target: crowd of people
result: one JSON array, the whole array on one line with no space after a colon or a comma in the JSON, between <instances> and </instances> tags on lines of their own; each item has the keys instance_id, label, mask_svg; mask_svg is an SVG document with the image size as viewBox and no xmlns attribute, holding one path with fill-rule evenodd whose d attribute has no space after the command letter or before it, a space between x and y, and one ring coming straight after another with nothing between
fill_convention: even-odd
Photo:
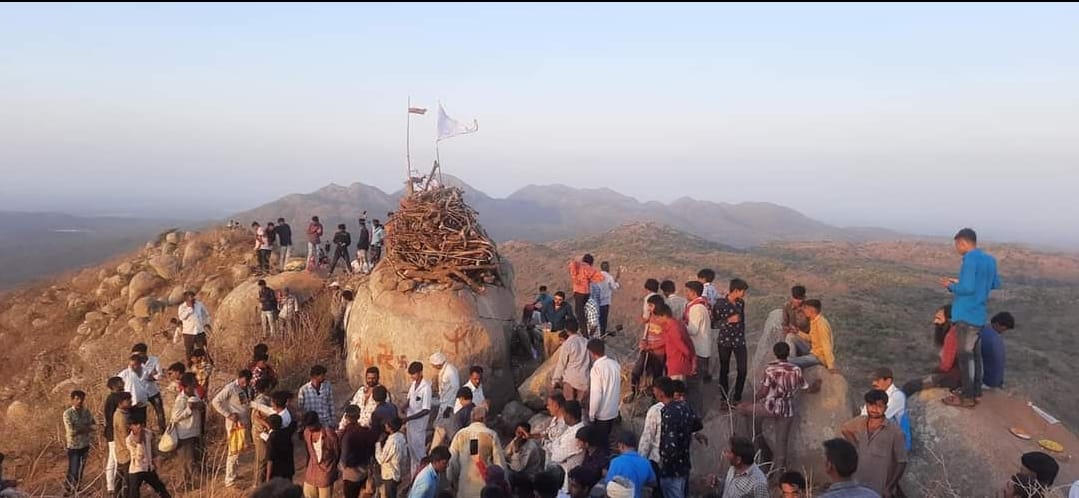
<instances>
[{"instance_id":1,"label":"crowd of people","mask_svg":"<svg viewBox=\"0 0 1079 498\"><path fill-rule=\"evenodd\" d=\"M611 274L609 265L588 254L568 264L573 297L544 287L522 313L532 353L554 363L546 408L551 420L540 427L518 422L508 442L493 428L482 365L468 365L466 378L440 350L408 363L409 387L405 399L394 399L381 381L379 367L367 367L363 385L343 403L336 397L325 365L310 366L308 382L294 391L280 389L267 345L257 344L250 359L225 386L210 385L215 364L208 346L209 313L190 291L179 308L172 340L183 341L186 361L165 365L141 343L132 346L127 366L109 380L101 431L108 446L105 487L110 496L138 497L145 483L163 497L171 496L157 471L160 453L171 453L182 469L182 490L193 489L207 480L206 439L217 416L227 454L222 484L260 486L255 496L283 496L301 467L303 497L329 498L339 481L345 498L528 497L689 497L689 476L709 473L712 496L764 498L777 486L783 497L810 496L806 477L787 466L799 392L818 393L828 375L808 383L805 373L812 368L838 372L832 330L820 299L810 299L804 286L795 285L782 313L783 338L772 346L773 357L747 395L746 303L749 283L732 277L723 292L715 286L716 272L705 268L683 284L681 295L672 280L645 279L638 342L627 396L622 395L622 366L607 353L609 307L624 270ZM963 229L954 239L963 261L958 278L941 280L955 298L935 312L933 341L940 347L940 364L930 374L897 387L889 367L876 368L860 414L835 429L840 437L821 443L830 485L821 497L898 497L912 439L905 398L921 389L938 386L955 390L943 403L974 409L984 386L1000 388L1004 380L1004 350L1000 335L1016 326L1012 315L1001 311L985 324L989 293L1000 286L993 258L977 248L973 230ZM66 486L70 494L79 489L96 423L81 391L71 392L71 407L63 413L69 463ZM704 416L712 409L728 412L742 422L722 448L725 469L694 469L690 448L710 443L702 433ZM1035 451L1021 456L1021 472L1008 480L1008 496L1031 497L1054 483L1058 467L1051 456ZM286 288L279 293L258 281L263 337L274 337L299 307ZM288 224L280 220L263 228L254 223L260 252L292 246ZM635 434L621 421L622 404L650 397L641 432ZM361 217L361 267L379 258L381 235L368 237ZM322 232L316 216L307 230L310 254L318 254ZM342 320L347 320L350 291L337 288ZM334 237L339 252L352 246L343 226ZM254 460L250 472L240 467L241 457Z\"/></svg>"},{"instance_id":2,"label":"crowd of people","mask_svg":"<svg viewBox=\"0 0 1079 498\"><path fill-rule=\"evenodd\" d=\"M345 273L369 273L383 256L387 229L392 220L393 212L388 212L385 225L378 218L368 222L366 210L358 220L358 229L354 253L352 248L353 238L346 224L337 224L337 230L325 241L325 229L318 216L312 217L305 231L307 243L305 268L311 271L323 270L332 275L340 262ZM257 222L251 223L251 232L254 237L253 249L257 256L257 272L268 276L273 270L274 253L279 255L277 269L284 270L293 253L292 229L284 218L278 218L276 222L267 222L264 226ZM230 220L229 229L239 228L239 223Z\"/></svg>"}]
</instances>

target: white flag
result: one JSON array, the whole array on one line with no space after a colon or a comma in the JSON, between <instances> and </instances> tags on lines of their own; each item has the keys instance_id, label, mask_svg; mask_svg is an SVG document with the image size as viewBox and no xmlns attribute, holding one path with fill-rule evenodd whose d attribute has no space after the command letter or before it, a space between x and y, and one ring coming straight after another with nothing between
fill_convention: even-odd
<instances>
[{"instance_id":1,"label":"white flag","mask_svg":"<svg viewBox=\"0 0 1079 498\"><path fill-rule=\"evenodd\" d=\"M460 135L469 134L478 131L478 123L475 119L470 123L461 123L449 117L446 112L441 103L439 103L438 110L437 137L436 141L440 141L444 139Z\"/></svg>"}]
</instances>

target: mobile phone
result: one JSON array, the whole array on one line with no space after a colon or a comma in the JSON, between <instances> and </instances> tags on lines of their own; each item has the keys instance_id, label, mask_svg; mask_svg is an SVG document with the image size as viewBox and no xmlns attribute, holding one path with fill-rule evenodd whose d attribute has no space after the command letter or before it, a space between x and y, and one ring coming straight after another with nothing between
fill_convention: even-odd
<instances>
[{"instance_id":1,"label":"mobile phone","mask_svg":"<svg viewBox=\"0 0 1079 498\"><path fill-rule=\"evenodd\" d=\"M472 439L469 443L469 447L470 455L478 455L479 453L479 441L476 439Z\"/></svg>"}]
</instances>

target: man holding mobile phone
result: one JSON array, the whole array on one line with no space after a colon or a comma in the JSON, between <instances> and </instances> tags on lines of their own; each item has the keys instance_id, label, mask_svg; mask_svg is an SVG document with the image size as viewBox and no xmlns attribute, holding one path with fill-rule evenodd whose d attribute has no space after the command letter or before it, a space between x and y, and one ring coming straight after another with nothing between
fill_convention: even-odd
<instances>
[{"instance_id":1,"label":"man holding mobile phone","mask_svg":"<svg viewBox=\"0 0 1079 498\"><path fill-rule=\"evenodd\" d=\"M471 424L458 432L454 437L450 446L451 459L447 471L447 476L458 496L479 496L486 484L485 475L486 468L492 465L498 465L505 468L506 463L498 433L486 426L487 410L485 406L477 406L472 411Z\"/></svg>"}]
</instances>

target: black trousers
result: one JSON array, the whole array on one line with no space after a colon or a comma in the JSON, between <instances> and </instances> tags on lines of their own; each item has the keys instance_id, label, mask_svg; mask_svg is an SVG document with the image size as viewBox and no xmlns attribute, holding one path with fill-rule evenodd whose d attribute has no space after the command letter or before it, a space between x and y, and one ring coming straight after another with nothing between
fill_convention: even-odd
<instances>
[{"instance_id":1,"label":"black trousers","mask_svg":"<svg viewBox=\"0 0 1079 498\"><path fill-rule=\"evenodd\" d=\"M163 433L165 429L165 416L162 398L160 394L148 398L148 404L153 407L157 424L158 431Z\"/></svg>"},{"instance_id":2,"label":"black trousers","mask_svg":"<svg viewBox=\"0 0 1079 498\"><path fill-rule=\"evenodd\" d=\"M359 481L355 481L343 480L343 493L345 498L359 498L361 493L365 486L367 480Z\"/></svg>"},{"instance_id":3,"label":"black trousers","mask_svg":"<svg viewBox=\"0 0 1079 498\"><path fill-rule=\"evenodd\" d=\"M641 351L631 373L631 384L635 390L639 386L642 376L647 372L653 379L663 376L665 369L665 358L650 352Z\"/></svg>"},{"instance_id":4,"label":"black trousers","mask_svg":"<svg viewBox=\"0 0 1079 498\"><path fill-rule=\"evenodd\" d=\"M128 498L140 498L140 489L143 483L149 484L152 489L162 498L171 498L166 486L160 479L156 471L131 473L128 478Z\"/></svg>"},{"instance_id":5,"label":"black trousers","mask_svg":"<svg viewBox=\"0 0 1079 498\"><path fill-rule=\"evenodd\" d=\"M583 335L587 337L587 326L588 326L586 310L585 309L585 305L590 295L573 292L574 304L574 309L579 329Z\"/></svg>"},{"instance_id":6,"label":"black trousers","mask_svg":"<svg viewBox=\"0 0 1079 498\"><path fill-rule=\"evenodd\" d=\"M269 249L259 249L257 253L258 259L258 264L259 270L264 271L268 271L270 267L270 256L273 250Z\"/></svg>"},{"instance_id":7,"label":"black trousers","mask_svg":"<svg viewBox=\"0 0 1079 498\"><path fill-rule=\"evenodd\" d=\"M734 348L719 346L718 351L720 364L719 383L722 394L725 400L733 403L737 403L741 401L748 370L747 359L747 350L745 344ZM737 372L735 385L732 392L729 388L730 361L732 352L737 362Z\"/></svg>"},{"instance_id":8,"label":"black trousers","mask_svg":"<svg viewBox=\"0 0 1079 498\"><path fill-rule=\"evenodd\" d=\"M618 421L618 417L610 420L598 420L593 422L593 427L603 436L602 440L605 445L608 443L610 435L613 429L614 424Z\"/></svg>"},{"instance_id":9,"label":"black trousers","mask_svg":"<svg viewBox=\"0 0 1079 498\"><path fill-rule=\"evenodd\" d=\"M610 305L600 305L599 308L599 330L601 334L606 333L607 329L609 314Z\"/></svg>"},{"instance_id":10,"label":"black trousers","mask_svg":"<svg viewBox=\"0 0 1079 498\"><path fill-rule=\"evenodd\" d=\"M339 259L344 262L343 263L346 273L352 273L352 270L349 258L347 247L337 247L335 250L332 262L330 268L330 274L332 274Z\"/></svg>"}]
</instances>

